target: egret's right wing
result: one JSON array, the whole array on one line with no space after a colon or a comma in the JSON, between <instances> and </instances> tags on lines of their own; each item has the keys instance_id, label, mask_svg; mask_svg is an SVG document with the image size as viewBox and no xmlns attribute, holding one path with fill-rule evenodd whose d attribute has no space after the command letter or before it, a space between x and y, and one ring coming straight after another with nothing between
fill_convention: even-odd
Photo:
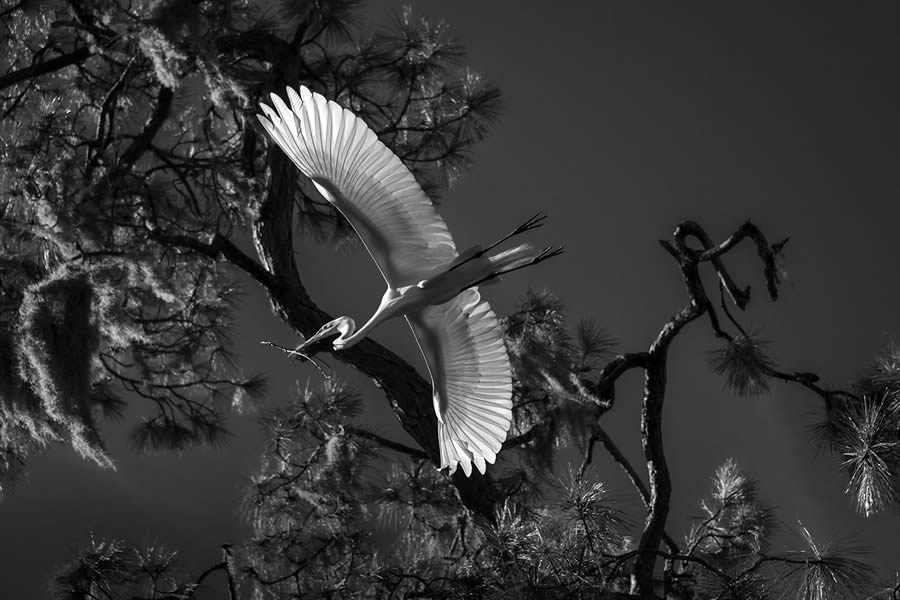
<instances>
[{"instance_id":1,"label":"egret's right wing","mask_svg":"<svg viewBox=\"0 0 900 600\"><path fill-rule=\"evenodd\" d=\"M473 461L481 473L485 472L485 462L493 463L506 437L512 418L512 385L509 358L497 318L487 302L482 300L476 286L465 290L449 302L429 307L406 316L425 359L432 379L434 407L438 418L438 433L441 463L440 468L449 467L451 475L459 464L467 476L471 475Z\"/></svg>"},{"instance_id":2,"label":"egret's right wing","mask_svg":"<svg viewBox=\"0 0 900 600\"><path fill-rule=\"evenodd\" d=\"M304 174L311 179L323 196L348 219L379 268L389 286L395 288L418 283L449 263L457 256L455 245L445 223L410 171L396 155L382 143L364 121L348 110L301 85L299 95L291 88L287 89L290 107L275 93L271 97L277 111L264 104L260 105L268 118L258 115L259 120L270 135Z\"/></svg>"}]
</instances>

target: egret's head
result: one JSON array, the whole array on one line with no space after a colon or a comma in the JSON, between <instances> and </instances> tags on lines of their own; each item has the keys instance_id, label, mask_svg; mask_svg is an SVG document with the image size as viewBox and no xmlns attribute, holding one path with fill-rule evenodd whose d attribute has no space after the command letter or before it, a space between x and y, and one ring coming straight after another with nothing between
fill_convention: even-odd
<instances>
[{"instance_id":1,"label":"egret's head","mask_svg":"<svg viewBox=\"0 0 900 600\"><path fill-rule=\"evenodd\" d=\"M342 350L346 346L345 342L346 338L352 335L355 330L355 323L352 318L344 316L345 317L339 317L325 324L313 335L297 348L297 350L309 354L315 354L317 350L316 346L318 342L331 336L340 334L338 338L334 340L333 345L334 350Z\"/></svg>"}]
</instances>

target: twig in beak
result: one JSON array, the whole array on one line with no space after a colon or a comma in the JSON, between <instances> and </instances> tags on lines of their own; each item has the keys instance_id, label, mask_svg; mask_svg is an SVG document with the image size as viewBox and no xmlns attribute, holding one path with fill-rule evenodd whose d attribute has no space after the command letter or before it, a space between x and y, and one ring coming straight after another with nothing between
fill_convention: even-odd
<instances>
[{"instance_id":1,"label":"twig in beak","mask_svg":"<svg viewBox=\"0 0 900 600\"><path fill-rule=\"evenodd\" d=\"M260 341L261 344L273 347L283 351L291 358L299 357L313 364L314 366L326 380L331 380L333 376L333 369L328 363L321 359L317 360L311 356L304 353L297 349L293 349L282 346L269 341ZM320 361L328 370L327 374L319 365ZM297 347L300 348L304 346L302 345Z\"/></svg>"}]
</instances>

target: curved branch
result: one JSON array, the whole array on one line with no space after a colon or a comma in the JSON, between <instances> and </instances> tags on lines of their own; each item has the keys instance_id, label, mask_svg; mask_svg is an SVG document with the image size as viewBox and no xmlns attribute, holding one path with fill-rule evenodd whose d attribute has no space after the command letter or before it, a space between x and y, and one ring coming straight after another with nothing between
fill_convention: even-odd
<instances>
[{"instance_id":1,"label":"curved branch","mask_svg":"<svg viewBox=\"0 0 900 600\"><path fill-rule=\"evenodd\" d=\"M647 519L639 542L632 574L631 591L643 599L655 598L653 578L660 543L664 537L672 490L671 478L664 451L662 432L662 417L667 377L667 352L673 340L687 324L708 313L712 327L718 337L728 337L721 327L706 293L699 271L699 264L710 261L718 275L721 283L739 308L743 309L749 301L749 288L739 288L722 262L722 255L748 236L757 243L758 251L764 263L766 280L772 300L777 299L777 286L779 281L775 267L775 257L785 242L770 247L759 229L748 221L732 236L718 246L714 246L706 231L695 222L687 221L680 224L674 231L674 245L665 241L659 242L679 263L689 302L665 324L650 348L646 370L641 422L641 441L647 463L650 486L650 496ZM687 246L688 236L697 239L705 249L702 253Z\"/></svg>"},{"instance_id":2,"label":"curved branch","mask_svg":"<svg viewBox=\"0 0 900 600\"><path fill-rule=\"evenodd\" d=\"M599 371L597 380L593 385L595 395L604 400L614 401L615 397L615 390L614 385L618 379L628 371L632 369L646 369L649 364L649 352L638 352L618 355Z\"/></svg>"},{"instance_id":3,"label":"curved branch","mask_svg":"<svg viewBox=\"0 0 900 600\"><path fill-rule=\"evenodd\" d=\"M660 543L665 532L665 526L669 510L672 490L671 477L665 457L662 432L662 415L667 379L667 352L672 341L685 326L702 315L704 311L702 305L693 300L667 322L650 348L649 366L646 370L641 420L641 439L648 470L650 485L650 498L647 517L638 545L632 576L631 592L643 600L655 599L653 576ZM699 280L696 263L685 263L682 267L689 288L693 279Z\"/></svg>"},{"instance_id":4,"label":"curved branch","mask_svg":"<svg viewBox=\"0 0 900 600\"><path fill-rule=\"evenodd\" d=\"M601 442L606 450L625 472L638 492L644 505L649 508L651 501L651 495L645 484L638 473L604 429L598 425L594 428L592 439L596 439ZM663 531L662 537L672 552L676 553L680 552L678 543L665 531Z\"/></svg>"},{"instance_id":5,"label":"curved branch","mask_svg":"<svg viewBox=\"0 0 900 600\"><path fill-rule=\"evenodd\" d=\"M698 262L712 262L719 272L720 257L745 239L750 238L757 247L757 252L764 265L764 273L769 293L772 300L777 300L778 294L778 286L781 281L778 272L775 259L788 241L789 237L774 244L770 245L765 236L759 228L748 220L731 236L717 246L712 245L705 233L701 234L706 237L705 252L696 257ZM700 232L704 231L695 223L687 221L687 225L696 226L696 231ZM693 227L691 233L694 233ZM749 288L747 290L749 297Z\"/></svg>"}]
</instances>

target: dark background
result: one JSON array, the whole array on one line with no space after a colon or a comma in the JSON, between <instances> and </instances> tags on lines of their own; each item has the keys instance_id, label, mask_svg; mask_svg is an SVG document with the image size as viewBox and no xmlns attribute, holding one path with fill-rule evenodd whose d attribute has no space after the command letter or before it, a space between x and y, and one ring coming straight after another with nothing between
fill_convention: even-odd
<instances>
[{"instance_id":1,"label":"dark background","mask_svg":"<svg viewBox=\"0 0 900 600\"><path fill-rule=\"evenodd\" d=\"M468 63L501 87L506 102L501 121L473 156L473 166L440 207L461 248L493 239L536 211L549 212L550 223L532 236L539 243L564 243L568 254L485 290L499 314L513 311L527 288L549 289L565 301L572 320L595 318L615 335L623 351L643 351L685 299L677 267L658 244L682 220L695 219L720 239L751 217L773 241L790 235L786 264L790 278L778 303L768 302L753 250L746 248L728 261L740 285L752 284L755 298L742 322L772 341L770 352L784 370L816 370L828 384L845 385L900 331L898 168L898 4L891 2L799 7L775 3L486 2L414 1L417 13L446 20L468 49ZM129 448L126 431L141 410L133 407L123 423L104 428L118 471L102 471L61 447L32 459L29 475L0 505L0 578L5 598L40 598L51 569L95 535L179 548L186 570L193 575L219 560L219 544L239 541L248 533L239 516L242 488L259 462L262 441L253 416L231 419L235 435L223 450L196 449L180 455L138 456ZM792 529L800 519L816 537L851 536L873 547L872 560L885 576L900 568L900 520L894 513L863 519L851 508L838 458L816 450L809 428L821 419L821 401L799 387L775 384L765 397L736 398L708 368L705 353L716 345L705 321L696 323L676 340L671 353L665 441L674 479L674 500L668 528L677 538L685 531L714 469L730 456L760 483L762 497L776 506L785 528L773 551L800 544ZM367 256L311 246L302 250L304 279L313 297L330 313L366 318L377 305L384 284ZM271 375L269 404L291 395L295 378L317 377L309 368L297 369L258 340L295 341L270 313L264 297L248 282L236 329L242 366L249 374L264 369ZM640 464L638 425L641 381L636 373L623 379L606 428L636 464ZM365 393L368 419L380 433L408 441L382 396L367 381L348 375ZM599 453L592 474L609 484L621 505L637 516L637 496L615 465ZM421 367L422 362L404 323L385 325L373 336ZM396 3L373 2L363 11L366 24L388 22Z\"/></svg>"}]
</instances>

